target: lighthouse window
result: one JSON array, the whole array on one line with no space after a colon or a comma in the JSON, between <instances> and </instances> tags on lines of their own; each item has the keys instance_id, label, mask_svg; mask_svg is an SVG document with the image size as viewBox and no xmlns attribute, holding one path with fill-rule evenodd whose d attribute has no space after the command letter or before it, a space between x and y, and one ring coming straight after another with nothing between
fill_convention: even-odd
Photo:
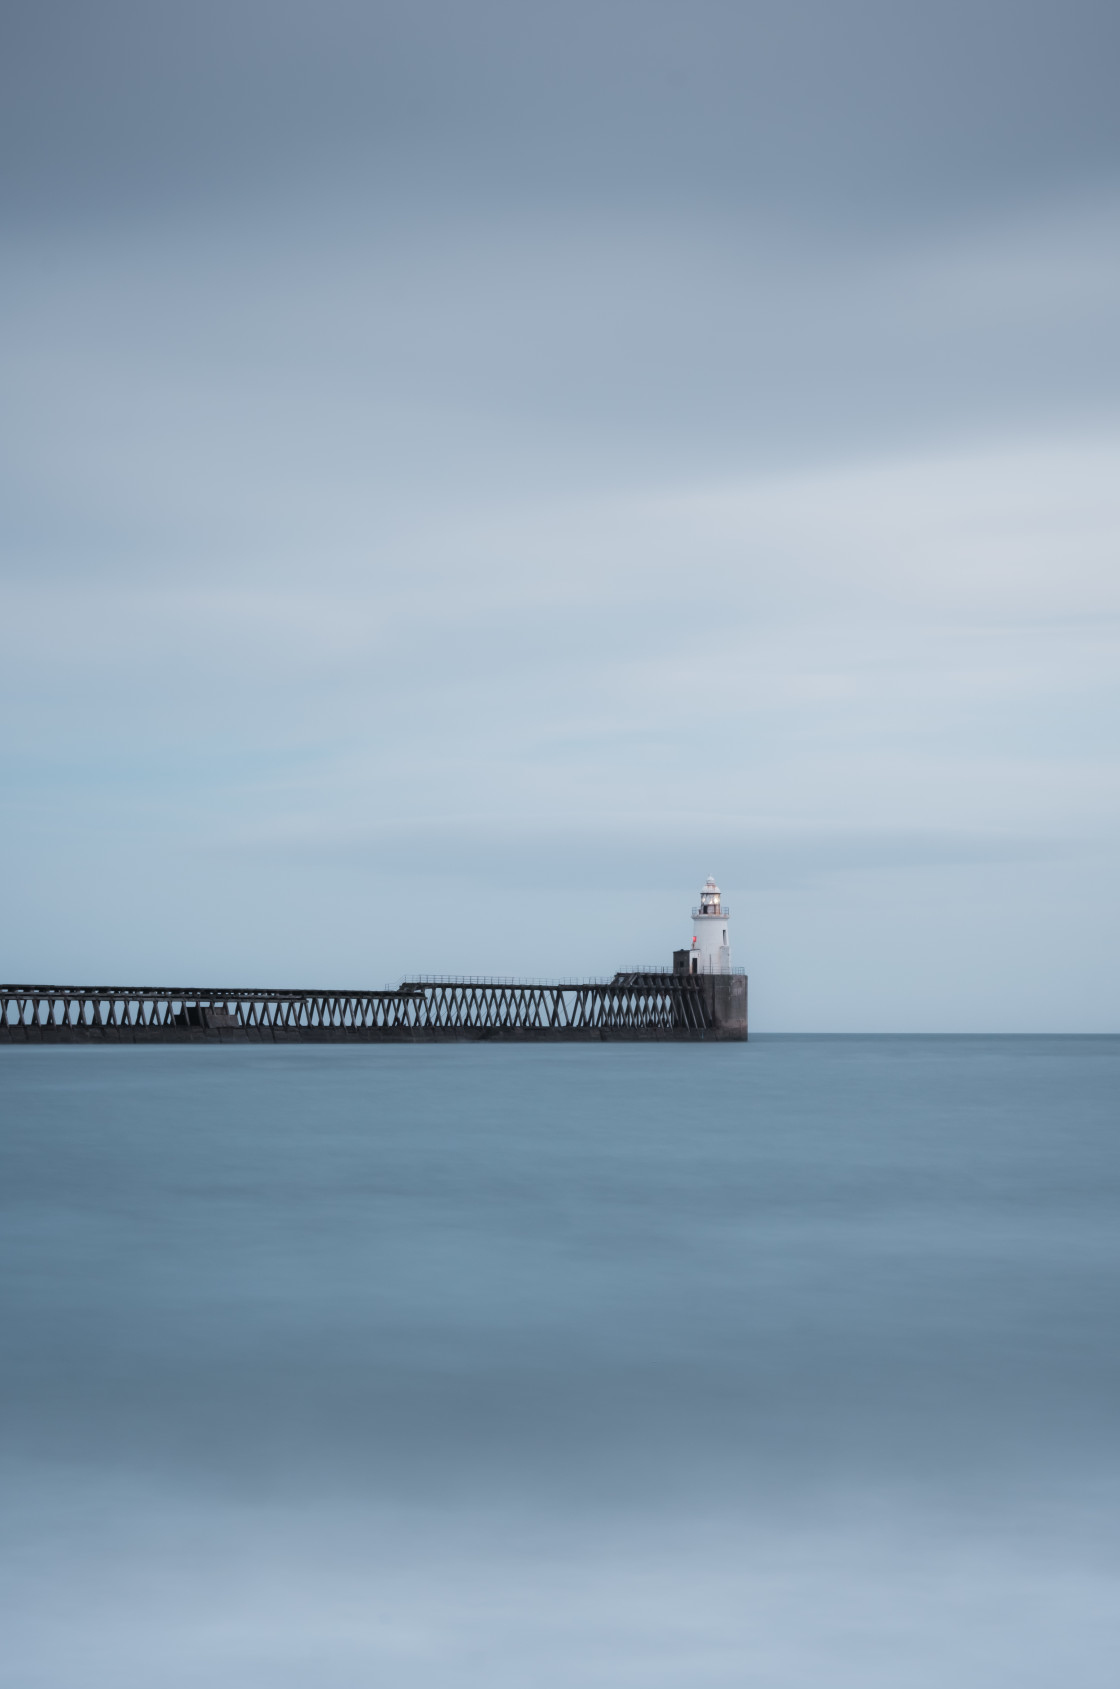
<instances>
[{"instance_id":1,"label":"lighthouse window","mask_svg":"<svg viewBox=\"0 0 1120 1689\"><path fill-rule=\"evenodd\" d=\"M723 929L723 937L722 942L726 947L727 941L727 934L726 929Z\"/></svg>"}]
</instances>

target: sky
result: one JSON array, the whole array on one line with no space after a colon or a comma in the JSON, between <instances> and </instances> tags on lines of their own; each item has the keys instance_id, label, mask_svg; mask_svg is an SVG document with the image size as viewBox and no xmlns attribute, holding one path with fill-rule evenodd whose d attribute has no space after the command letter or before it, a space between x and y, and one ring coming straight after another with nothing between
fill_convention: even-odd
<instances>
[{"instance_id":1,"label":"sky","mask_svg":"<svg viewBox=\"0 0 1120 1689\"><path fill-rule=\"evenodd\" d=\"M0 976L18 982L378 986L426 973L588 978L670 958L709 871L732 907L733 961L750 971L752 1028L771 1031L1117 1031L1120 1017L1120 99L1120 10L1104 1L785 0L781 3L379 4L16 0L0 22L0 871Z\"/></svg>"}]
</instances>

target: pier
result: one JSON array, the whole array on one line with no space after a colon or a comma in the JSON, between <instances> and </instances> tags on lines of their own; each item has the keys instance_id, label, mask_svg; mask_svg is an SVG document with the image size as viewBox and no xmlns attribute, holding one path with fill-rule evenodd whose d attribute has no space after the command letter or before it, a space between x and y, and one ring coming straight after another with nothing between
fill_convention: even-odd
<instances>
[{"instance_id":1,"label":"pier","mask_svg":"<svg viewBox=\"0 0 1120 1689\"><path fill-rule=\"evenodd\" d=\"M747 981L743 975L639 972L620 972L608 981L557 983L448 979L405 981L393 989L327 991L23 985L0 985L0 1043L351 1043L509 1040L741 1040L747 1038Z\"/></svg>"}]
</instances>

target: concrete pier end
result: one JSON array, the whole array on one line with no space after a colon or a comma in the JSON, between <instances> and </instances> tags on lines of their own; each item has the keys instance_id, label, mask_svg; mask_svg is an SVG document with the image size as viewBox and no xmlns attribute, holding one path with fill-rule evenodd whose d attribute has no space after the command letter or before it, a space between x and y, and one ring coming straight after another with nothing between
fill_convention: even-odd
<instances>
[{"instance_id":1,"label":"concrete pier end","mask_svg":"<svg viewBox=\"0 0 1120 1689\"><path fill-rule=\"evenodd\" d=\"M748 1039L748 982L745 975L722 974L700 975L701 984L707 998L711 1025L705 1035L710 1038L744 1041Z\"/></svg>"}]
</instances>

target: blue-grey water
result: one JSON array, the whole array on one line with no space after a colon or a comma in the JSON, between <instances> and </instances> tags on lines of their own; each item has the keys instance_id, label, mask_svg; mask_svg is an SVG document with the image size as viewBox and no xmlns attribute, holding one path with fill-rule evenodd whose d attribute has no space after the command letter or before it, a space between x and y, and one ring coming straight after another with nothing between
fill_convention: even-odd
<instances>
[{"instance_id":1,"label":"blue-grey water","mask_svg":"<svg viewBox=\"0 0 1120 1689\"><path fill-rule=\"evenodd\" d=\"M1120 1039L761 1039L746 1046L0 1050L0 1682L22 1689L229 1689L634 1686L896 1689L1112 1688L1120 1659Z\"/></svg>"}]
</instances>

